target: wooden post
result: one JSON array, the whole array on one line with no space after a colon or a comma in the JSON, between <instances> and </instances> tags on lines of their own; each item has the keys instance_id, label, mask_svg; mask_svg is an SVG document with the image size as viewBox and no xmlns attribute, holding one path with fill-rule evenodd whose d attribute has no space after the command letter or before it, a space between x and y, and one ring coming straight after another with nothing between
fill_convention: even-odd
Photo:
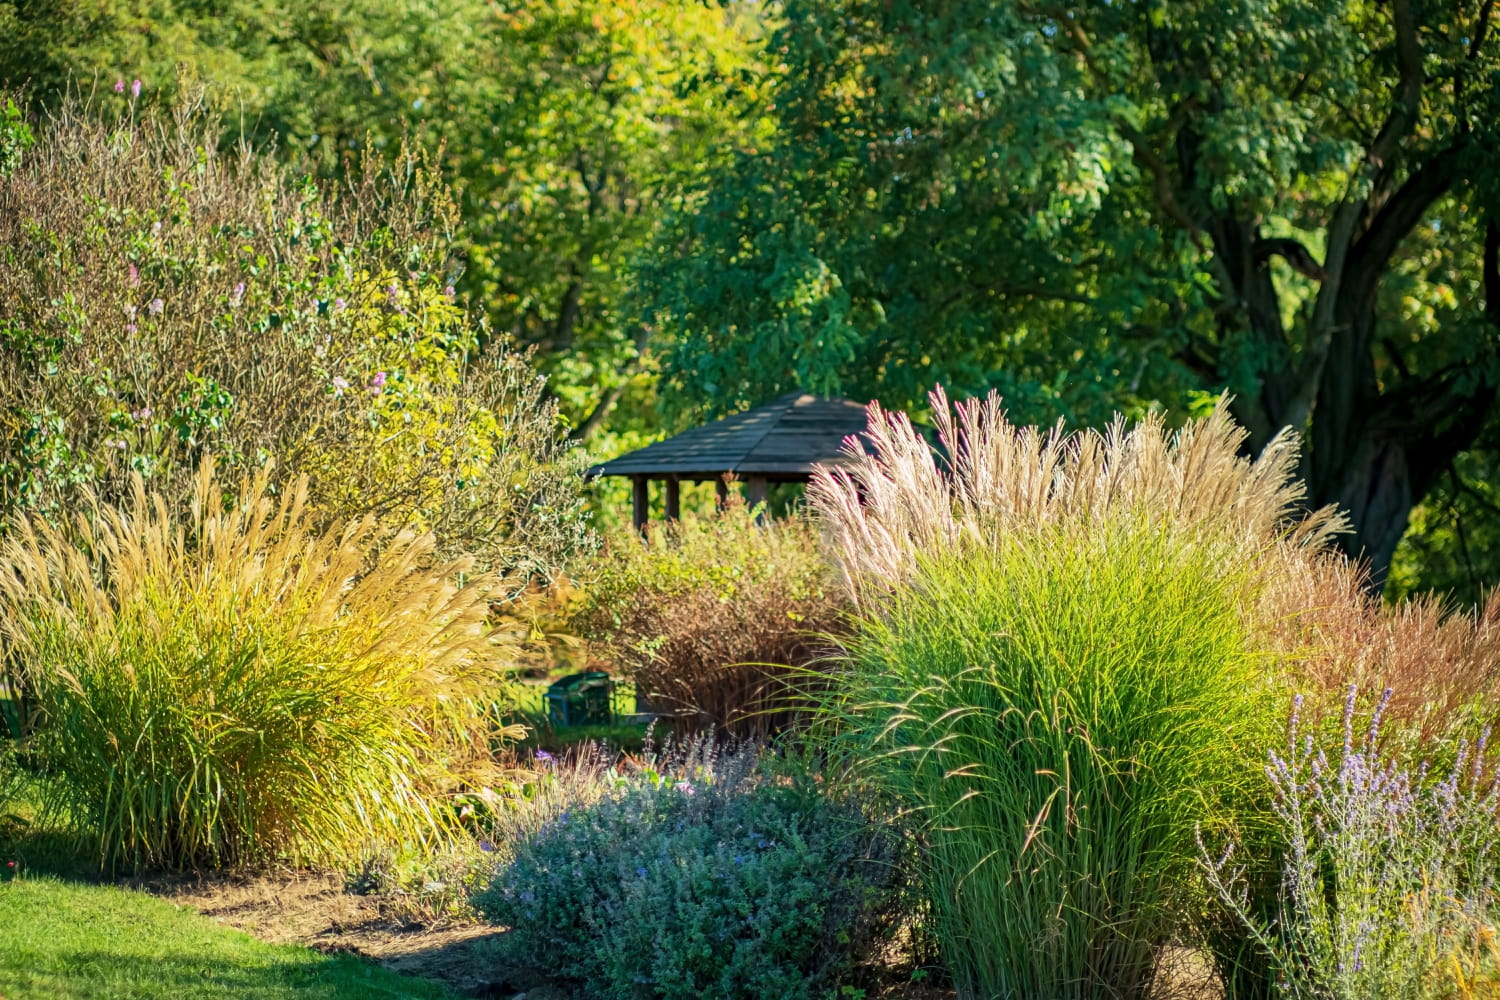
<instances>
[{"instance_id":1,"label":"wooden post","mask_svg":"<svg viewBox=\"0 0 1500 1000\"><path fill-rule=\"evenodd\" d=\"M633 491L632 523L635 529L644 534L649 515L649 481L645 475L632 475Z\"/></svg>"},{"instance_id":2,"label":"wooden post","mask_svg":"<svg viewBox=\"0 0 1500 1000\"><path fill-rule=\"evenodd\" d=\"M716 506L719 510L723 510L727 505L729 492L727 474L715 480Z\"/></svg>"},{"instance_id":3,"label":"wooden post","mask_svg":"<svg viewBox=\"0 0 1500 1000\"><path fill-rule=\"evenodd\" d=\"M680 484L677 476L668 476L665 481L665 507L664 516L667 521L677 521L680 516Z\"/></svg>"},{"instance_id":4,"label":"wooden post","mask_svg":"<svg viewBox=\"0 0 1500 1000\"><path fill-rule=\"evenodd\" d=\"M744 482L744 495L747 506L753 507L757 504L765 501L767 493L767 479L763 477L752 477L747 478Z\"/></svg>"}]
</instances>

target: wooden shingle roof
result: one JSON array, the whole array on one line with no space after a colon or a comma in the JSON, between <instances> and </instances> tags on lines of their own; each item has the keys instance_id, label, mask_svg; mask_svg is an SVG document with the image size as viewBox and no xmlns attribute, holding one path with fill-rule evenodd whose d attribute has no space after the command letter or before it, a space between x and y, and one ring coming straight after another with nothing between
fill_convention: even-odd
<instances>
[{"instance_id":1,"label":"wooden shingle roof","mask_svg":"<svg viewBox=\"0 0 1500 1000\"><path fill-rule=\"evenodd\" d=\"M820 398L806 393L791 393L764 405L685 432L591 468L588 477L618 475L712 479L731 472L739 476L802 477L810 475L815 464L840 465L849 460L842 450L843 439L866 430L865 406L849 400Z\"/></svg>"}]
</instances>

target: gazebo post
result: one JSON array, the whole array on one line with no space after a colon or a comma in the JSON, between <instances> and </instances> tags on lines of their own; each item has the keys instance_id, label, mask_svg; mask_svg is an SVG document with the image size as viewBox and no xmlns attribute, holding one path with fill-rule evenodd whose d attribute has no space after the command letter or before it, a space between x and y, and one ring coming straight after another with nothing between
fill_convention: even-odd
<instances>
[{"instance_id":1,"label":"gazebo post","mask_svg":"<svg viewBox=\"0 0 1500 1000\"><path fill-rule=\"evenodd\" d=\"M632 523L635 530L644 534L649 515L649 481L646 476L637 474L631 477L633 485Z\"/></svg>"},{"instance_id":2,"label":"gazebo post","mask_svg":"<svg viewBox=\"0 0 1500 1000\"><path fill-rule=\"evenodd\" d=\"M747 506L752 507L766 500L768 480L763 476L750 476L745 479L744 495Z\"/></svg>"},{"instance_id":3,"label":"gazebo post","mask_svg":"<svg viewBox=\"0 0 1500 1000\"><path fill-rule=\"evenodd\" d=\"M717 509L722 510L727 506L729 493L728 486L728 481L726 476L721 476L715 480L716 505Z\"/></svg>"},{"instance_id":4,"label":"gazebo post","mask_svg":"<svg viewBox=\"0 0 1500 1000\"><path fill-rule=\"evenodd\" d=\"M664 516L667 521L677 521L680 516L680 484L677 476L670 475L665 478L665 489Z\"/></svg>"}]
</instances>

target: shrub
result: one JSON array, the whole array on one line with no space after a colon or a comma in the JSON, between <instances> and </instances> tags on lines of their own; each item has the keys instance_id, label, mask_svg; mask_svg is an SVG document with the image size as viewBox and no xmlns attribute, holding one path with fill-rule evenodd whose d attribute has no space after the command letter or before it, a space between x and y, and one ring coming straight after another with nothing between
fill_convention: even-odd
<instances>
[{"instance_id":1,"label":"shrub","mask_svg":"<svg viewBox=\"0 0 1500 1000\"><path fill-rule=\"evenodd\" d=\"M652 706L691 730L709 725L741 737L763 735L786 724L796 712L787 681L830 651L826 636L839 630L843 599L820 552L818 526L801 514L758 524L755 512L733 498L723 511L650 527L646 541L633 532L613 535L584 586L586 598L573 626L578 634L597 638Z\"/></svg>"},{"instance_id":2,"label":"shrub","mask_svg":"<svg viewBox=\"0 0 1500 1000\"><path fill-rule=\"evenodd\" d=\"M464 563L424 570L434 545L431 535L383 532L373 516L322 534L312 529L304 479L274 499L263 474L237 493L228 493L205 461L188 514L180 516L136 479L133 500L121 509L95 501L69 534L41 516L17 515L0 547L0 633L17 656L39 716L30 746L50 786L49 803L73 814L96 839L102 863L180 866L339 860L370 840L415 842L445 829L451 812L434 799L494 734L487 714L508 661L485 622L497 578L483 573L456 584Z\"/></svg>"},{"instance_id":3,"label":"shrub","mask_svg":"<svg viewBox=\"0 0 1500 1000\"><path fill-rule=\"evenodd\" d=\"M576 465L565 448L555 410L528 365L470 321L452 299L450 237L456 214L446 194L415 156L349 165L343 187L323 189L297 177L266 153L217 151L218 116L188 105L171 117L139 117L66 104L36 130L35 142L0 184L0 509L65 514L86 485L107 502L129 502L133 474L174 502L191 496L200 458L213 457L226 469L249 475L272 458L282 485L302 473L320 526L375 513L384 524L433 533L443 559L470 552L485 566L551 572L585 535Z\"/></svg>"},{"instance_id":4,"label":"shrub","mask_svg":"<svg viewBox=\"0 0 1500 1000\"><path fill-rule=\"evenodd\" d=\"M475 903L483 914L510 928L505 944L515 962L530 964L544 957L553 972L580 982L592 998L682 1000L821 996L871 943L893 899L892 842L851 803L830 798L824 785L803 773L770 770L749 748L717 753L709 742L698 742L674 758L651 761L563 811L514 848L514 857Z\"/></svg>"},{"instance_id":5,"label":"shrub","mask_svg":"<svg viewBox=\"0 0 1500 1000\"><path fill-rule=\"evenodd\" d=\"M1500 943L1495 924L1500 915L1495 849L1500 789L1485 762L1486 734L1472 747L1465 742L1445 775L1426 764L1414 768L1389 755L1381 743L1382 715L1392 700L1389 689L1361 728L1356 726L1356 687L1349 688L1339 748L1304 728L1299 695L1283 749L1270 753L1267 771L1274 794L1274 812L1286 844L1279 906L1269 922L1259 917L1248 904L1234 848L1215 858L1200 852L1210 886L1240 918L1272 962L1281 996L1313 1000L1425 1000L1493 995L1500 981Z\"/></svg>"},{"instance_id":6,"label":"shrub","mask_svg":"<svg viewBox=\"0 0 1500 1000\"><path fill-rule=\"evenodd\" d=\"M1195 822L1252 805L1244 764L1270 742L1262 710L1270 661L1257 654L1251 607L1260 580L1305 547L1319 545L1333 521L1327 513L1293 526L1295 447L1286 437L1273 442L1255 464L1237 456L1243 437L1221 409L1172 436L1158 423L1074 435L1010 427L995 397L958 406L956 420L940 393L934 402L948 470L904 417L873 414L869 434L875 450L846 471L819 472L810 495L832 529L842 567L859 603L845 671L819 705L831 741L916 816L924 842L923 874L937 938L963 996L1032 998L1141 997L1148 991L1158 956L1194 906Z\"/></svg>"}]
</instances>

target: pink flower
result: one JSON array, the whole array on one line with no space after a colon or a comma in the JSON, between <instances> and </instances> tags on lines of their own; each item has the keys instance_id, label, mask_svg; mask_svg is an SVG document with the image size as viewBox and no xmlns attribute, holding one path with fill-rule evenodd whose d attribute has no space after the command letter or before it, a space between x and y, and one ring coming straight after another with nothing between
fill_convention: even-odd
<instances>
[{"instance_id":1,"label":"pink flower","mask_svg":"<svg viewBox=\"0 0 1500 1000\"><path fill-rule=\"evenodd\" d=\"M152 415L153 411L151 407L146 406L131 412L131 418L138 422L143 422L149 419Z\"/></svg>"},{"instance_id":2,"label":"pink flower","mask_svg":"<svg viewBox=\"0 0 1500 1000\"><path fill-rule=\"evenodd\" d=\"M455 296L455 289L451 284L445 287L443 295L451 301Z\"/></svg>"},{"instance_id":3,"label":"pink flower","mask_svg":"<svg viewBox=\"0 0 1500 1000\"><path fill-rule=\"evenodd\" d=\"M333 308L335 313L342 312L347 308L347 304L343 298L339 297L334 300Z\"/></svg>"},{"instance_id":4,"label":"pink flower","mask_svg":"<svg viewBox=\"0 0 1500 1000\"><path fill-rule=\"evenodd\" d=\"M334 391L335 397L341 397L348 388L350 384L345 378L335 376L331 381L331 385Z\"/></svg>"},{"instance_id":5,"label":"pink flower","mask_svg":"<svg viewBox=\"0 0 1500 1000\"><path fill-rule=\"evenodd\" d=\"M149 302L147 307L149 315L156 316L161 315L164 310L164 301L158 297Z\"/></svg>"},{"instance_id":6,"label":"pink flower","mask_svg":"<svg viewBox=\"0 0 1500 1000\"><path fill-rule=\"evenodd\" d=\"M133 263L128 266L128 279L131 286L135 287L139 285L140 281L137 268Z\"/></svg>"},{"instance_id":7,"label":"pink flower","mask_svg":"<svg viewBox=\"0 0 1500 1000\"><path fill-rule=\"evenodd\" d=\"M126 87L124 79L117 79L114 85L114 91L119 94L123 94Z\"/></svg>"},{"instance_id":8,"label":"pink flower","mask_svg":"<svg viewBox=\"0 0 1500 1000\"><path fill-rule=\"evenodd\" d=\"M385 371L378 371L371 379L368 385L370 392L377 395L382 392L387 380L387 375Z\"/></svg>"},{"instance_id":9,"label":"pink flower","mask_svg":"<svg viewBox=\"0 0 1500 1000\"><path fill-rule=\"evenodd\" d=\"M142 86L141 80L137 78L132 81L131 88L131 93L132 99L138 98L141 92Z\"/></svg>"}]
</instances>

